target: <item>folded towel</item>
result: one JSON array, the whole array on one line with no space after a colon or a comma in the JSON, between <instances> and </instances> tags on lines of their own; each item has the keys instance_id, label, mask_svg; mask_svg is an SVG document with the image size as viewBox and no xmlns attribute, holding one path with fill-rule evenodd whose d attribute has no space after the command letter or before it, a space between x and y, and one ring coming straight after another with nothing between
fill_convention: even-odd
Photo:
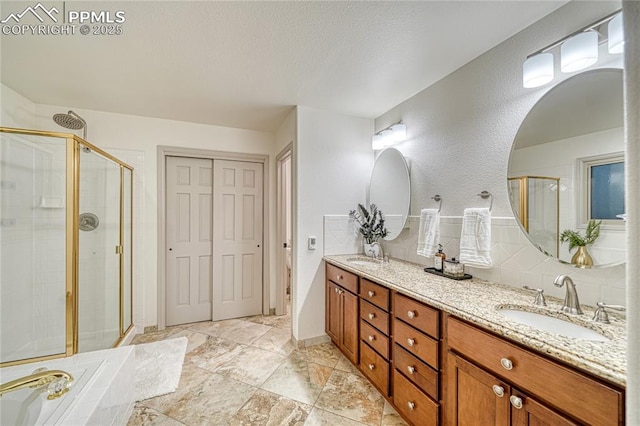
<instances>
[{"instance_id":1,"label":"folded towel","mask_svg":"<svg viewBox=\"0 0 640 426\"><path fill-rule=\"evenodd\" d=\"M437 252L437 246L439 242L440 214L437 209L423 209L421 212L418 236L417 254L426 257L431 257Z\"/></svg>"},{"instance_id":2,"label":"folded towel","mask_svg":"<svg viewBox=\"0 0 640 426\"><path fill-rule=\"evenodd\" d=\"M492 267L492 262L490 254L491 248L491 211L487 208L469 208L464 210L460 243L460 252L459 261L464 264L470 266L484 268Z\"/></svg>"}]
</instances>

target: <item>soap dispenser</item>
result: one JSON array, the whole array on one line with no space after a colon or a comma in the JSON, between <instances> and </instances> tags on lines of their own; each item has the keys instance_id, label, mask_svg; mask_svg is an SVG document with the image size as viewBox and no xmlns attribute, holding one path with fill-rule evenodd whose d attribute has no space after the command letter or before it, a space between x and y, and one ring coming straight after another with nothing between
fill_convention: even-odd
<instances>
[{"instance_id":1,"label":"soap dispenser","mask_svg":"<svg viewBox=\"0 0 640 426\"><path fill-rule=\"evenodd\" d=\"M443 268L444 262L446 258L446 254L443 252L443 248L442 244L438 244L438 251L434 256L434 268L436 271L443 272Z\"/></svg>"}]
</instances>

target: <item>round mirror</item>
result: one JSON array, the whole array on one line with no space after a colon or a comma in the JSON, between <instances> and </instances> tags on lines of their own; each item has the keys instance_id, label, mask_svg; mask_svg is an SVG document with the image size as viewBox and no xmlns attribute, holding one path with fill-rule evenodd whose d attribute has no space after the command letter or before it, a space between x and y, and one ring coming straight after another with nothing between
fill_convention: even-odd
<instances>
[{"instance_id":1,"label":"round mirror","mask_svg":"<svg viewBox=\"0 0 640 426\"><path fill-rule=\"evenodd\" d=\"M389 232L385 240L393 240L398 236L404 227L409 213L410 197L410 182L409 169L406 161L401 152L394 148L388 148L381 152L375 162L371 177L369 192L369 204L376 204L379 210L384 214L386 226Z\"/></svg>"},{"instance_id":2,"label":"round mirror","mask_svg":"<svg viewBox=\"0 0 640 426\"><path fill-rule=\"evenodd\" d=\"M607 68L581 73L562 82L548 92L536 103L523 122L516 136L510 155L508 169L508 188L514 215L528 238L538 249L564 263L572 263L579 267L608 266L625 262L624 151L623 106L623 70ZM585 251L590 258L592 265L582 257Z\"/></svg>"}]
</instances>

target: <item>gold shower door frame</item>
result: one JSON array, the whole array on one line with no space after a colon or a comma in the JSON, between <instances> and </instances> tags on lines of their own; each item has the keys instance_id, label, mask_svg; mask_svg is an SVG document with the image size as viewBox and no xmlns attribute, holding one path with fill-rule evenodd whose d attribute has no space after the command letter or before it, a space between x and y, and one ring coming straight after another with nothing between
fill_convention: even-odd
<instances>
[{"instance_id":1,"label":"gold shower door frame","mask_svg":"<svg viewBox=\"0 0 640 426\"><path fill-rule=\"evenodd\" d=\"M123 339L133 326L133 321L124 330L124 258L123 254L125 209L124 204L125 197L124 190L124 170L128 169L133 177L134 168L110 154L74 134L69 133L0 127L0 133L8 133L65 139L66 143L66 180L65 252L65 351L62 353L0 363L0 367L3 367L66 357L76 354L78 350L78 284L79 232L79 213L80 145L88 147L94 152L104 157L120 166L120 217L119 244L115 249L119 257L120 276L119 283L119 337L111 347L116 347ZM129 256L132 256L133 240L133 179L131 179L130 204L130 221L131 222ZM131 278L131 291L133 287L133 262L129 262L131 268L128 272ZM130 297L130 312L133 319L133 297Z\"/></svg>"}]
</instances>

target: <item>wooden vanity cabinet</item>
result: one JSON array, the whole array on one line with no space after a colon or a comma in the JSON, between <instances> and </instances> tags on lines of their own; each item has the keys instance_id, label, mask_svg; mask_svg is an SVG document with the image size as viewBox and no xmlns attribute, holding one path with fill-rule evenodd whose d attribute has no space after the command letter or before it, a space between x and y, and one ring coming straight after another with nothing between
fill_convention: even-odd
<instances>
[{"instance_id":1,"label":"wooden vanity cabinet","mask_svg":"<svg viewBox=\"0 0 640 426\"><path fill-rule=\"evenodd\" d=\"M334 343L353 364L358 365L359 361L359 302L358 298L359 280L358 276L327 263L326 270L325 331Z\"/></svg>"},{"instance_id":2,"label":"wooden vanity cabinet","mask_svg":"<svg viewBox=\"0 0 640 426\"><path fill-rule=\"evenodd\" d=\"M359 368L362 372L386 398L390 396L390 337L389 333L390 325L389 319L390 293L389 289L363 278L362 277L360 285L360 349L361 355Z\"/></svg>"},{"instance_id":3,"label":"wooden vanity cabinet","mask_svg":"<svg viewBox=\"0 0 640 426\"><path fill-rule=\"evenodd\" d=\"M489 425L571 425L575 424L608 425L624 424L623 414L624 392L587 375L548 359L456 318L448 316L446 326L448 351L445 371L446 393L444 402L446 425L484 424Z\"/></svg>"}]
</instances>

